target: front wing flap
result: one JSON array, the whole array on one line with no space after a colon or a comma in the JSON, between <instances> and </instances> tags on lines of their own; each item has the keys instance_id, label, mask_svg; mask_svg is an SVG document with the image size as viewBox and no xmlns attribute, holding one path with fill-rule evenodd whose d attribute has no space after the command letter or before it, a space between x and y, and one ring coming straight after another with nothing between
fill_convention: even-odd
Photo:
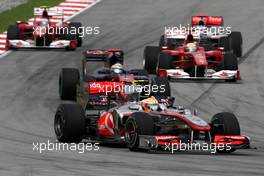
<instances>
[{"instance_id":1,"label":"front wing flap","mask_svg":"<svg viewBox=\"0 0 264 176\"><path fill-rule=\"evenodd\" d=\"M207 70L207 71L203 77L194 76L190 76L190 74L186 72L181 69L170 69L166 70L160 69L159 72L160 77L161 75L169 78L167 79L174 80L239 80L240 78L240 71L238 70L225 70L217 71L217 72L213 70Z\"/></svg>"},{"instance_id":2,"label":"front wing flap","mask_svg":"<svg viewBox=\"0 0 264 176\"><path fill-rule=\"evenodd\" d=\"M66 40L59 40L51 42L49 46L36 46L36 44L34 40L9 40L9 47L12 48L29 48L27 49L36 48L53 48L55 49L66 48L70 46L70 42L72 41Z\"/></svg>"}]
</instances>

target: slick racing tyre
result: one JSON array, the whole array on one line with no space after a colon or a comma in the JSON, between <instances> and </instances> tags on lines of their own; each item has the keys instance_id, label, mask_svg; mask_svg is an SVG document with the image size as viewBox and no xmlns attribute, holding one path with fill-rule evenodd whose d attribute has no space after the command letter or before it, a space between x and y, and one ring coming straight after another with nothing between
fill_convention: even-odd
<instances>
[{"instance_id":1,"label":"slick racing tyre","mask_svg":"<svg viewBox=\"0 0 264 176\"><path fill-rule=\"evenodd\" d=\"M71 28L75 28L76 32L77 44L78 47L81 47L83 42L82 38L83 32L84 32L82 28L82 24L79 22L73 22L70 24Z\"/></svg>"},{"instance_id":2,"label":"slick racing tyre","mask_svg":"<svg viewBox=\"0 0 264 176\"><path fill-rule=\"evenodd\" d=\"M221 37L219 40L219 46L224 48L224 51L232 51L232 39L229 37Z\"/></svg>"},{"instance_id":3,"label":"slick racing tyre","mask_svg":"<svg viewBox=\"0 0 264 176\"><path fill-rule=\"evenodd\" d=\"M168 69L172 69L174 68L173 59L171 55L169 54L164 53L160 53L158 59L158 67L159 69L163 69L167 70Z\"/></svg>"},{"instance_id":4,"label":"slick racing tyre","mask_svg":"<svg viewBox=\"0 0 264 176\"><path fill-rule=\"evenodd\" d=\"M165 46L165 38L163 34L160 38L159 45L159 49L162 50L162 47Z\"/></svg>"},{"instance_id":5,"label":"slick racing tyre","mask_svg":"<svg viewBox=\"0 0 264 176\"><path fill-rule=\"evenodd\" d=\"M150 93L152 94L150 95L161 97L170 97L171 95L171 89L170 84L167 78L159 77L155 77L153 80L152 86L154 90L154 86L157 87L158 87L158 91Z\"/></svg>"},{"instance_id":6,"label":"slick racing tyre","mask_svg":"<svg viewBox=\"0 0 264 176\"><path fill-rule=\"evenodd\" d=\"M59 93L61 100L76 100L76 92L77 84L79 83L80 75L78 69L72 68L63 68L60 74L59 79Z\"/></svg>"},{"instance_id":7,"label":"slick racing tyre","mask_svg":"<svg viewBox=\"0 0 264 176\"><path fill-rule=\"evenodd\" d=\"M140 150L139 147L139 135L153 135L154 133L154 121L152 117L146 113L142 112L135 112L128 118L125 124L125 141L128 147L131 151L136 151Z\"/></svg>"},{"instance_id":8,"label":"slick racing tyre","mask_svg":"<svg viewBox=\"0 0 264 176\"><path fill-rule=\"evenodd\" d=\"M215 135L240 135L240 126L238 121L235 115L231 113L227 112L222 112L224 113L219 113L214 115L211 120L211 124L212 128L211 132L213 139ZM230 153L235 151L235 149L228 150L224 149L225 150L217 150L219 154L220 153Z\"/></svg>"},{"instance_id":9,"label":"slick racing tyre","mask_svg":"<svg viewBox=\"0 0 264 176\"><path fill-rule=\"evenodd\" d=\"M228 52L226 53L225 54L223 60L224 70L238 70L238 63L237 58L233 53L229 52Z\"/></svg>"},{"instance_id":10,"label":"slick racing tyre","mask_svg":"<svg viewBox=\"0 0 264 176\"><path fill-rule=\"evenodd\" d=\"M59 142L72 143L78 143L82 141L83 136L85 132L85 114L82 108L79 104L61 104L57 109L54 120L54 128L56 136Z\"/></svg>"},{"instance_id":11,"label":"slick racing tyre","mask_svg":"<svg viewBox=\"0 0 264 176\"><path fill-rule=\"evenodd\" d=\"M19 39L19 34L20 34L19 30L19 26L17 25L12 25L8 27L7 32L7 39L10 40L15 40Z\"/></svg>"},{"instance_id":12,"label":"slick racing tyre","mask_svg":"<svg viewBox=\"0 0 264 176\"><path fill-rule=\"evenodd\" d=\"M146 46L144 50L144 61L143 66L144 64L144 69L148 71L149 74L156 74L156 69L158 61L159 49L159 47L153 46Z\"/></svg>"},{"instance_id":13,"label":"slick racing tyre","mask_svg":"<svg viewBox=\"0 0 264 176\"><path fill-rule=\"evenodd\" d=\"M243 52L243 40L241 32L231 32L230 37L232 40L232 46L233 52L237 57L241 57Z\"/></svg>"},{"instance_id":14,"label":"slick racing tyre","mask_svg":"<svg viewBox=\"0 0 264 176\"><path fill-rule=\"evenodd\" d=\"M70 32L63 34L62 40L63 39L64 40L73 41L73 40L77 41L77 46L75 43L74 46L70 46L66 47L66 50L76 50L76 48L78 45L78 40L77 35L73 34L72 34ZM71 31L71 27L68 27L68 31Z\"/></svg>"}]
</instances>

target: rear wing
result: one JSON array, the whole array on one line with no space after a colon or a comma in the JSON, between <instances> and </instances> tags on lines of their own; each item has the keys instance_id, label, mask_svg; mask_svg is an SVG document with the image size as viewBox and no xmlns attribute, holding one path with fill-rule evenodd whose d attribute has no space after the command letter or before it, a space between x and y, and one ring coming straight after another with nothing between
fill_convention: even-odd
<instances>
[{"instance_id":1,"label":"rear wing","mask_svg":"<svg viewBox=\"0 0 264 176\"><path fill-rule=\"evenodd\" d=\"M223 17L221 16L192 16L192 22L191 20L192 26L199 25L200 21L203 21L204 23L204 25L209 26L223 26L224 22Z\"/></svg>"},{"instance_id":2,"label":"rear wing","mask_svg":"<svg viewBox=\"0 0 264 176\"><path fill-rule=\"evenodd\" d=\"M85 52L84 55L86 59L86 61L102 62L105 62L107 59L109 55L109 53L104 50L89 50Z\"/></svg>"},{"instance_id":3,"label":"rear wing","mask_svg":"<svg viewBox=\"0 0 264 176\"><path fill-rule=\"evenodd\" d=\"M50 8L46 7L37 7L39 8L34 8L34 16L43 16L43 12L46 10L49 17L54 16L58 16L63 17L64 13L64 12L63 8L55 7Z\"/></svg>"},{"instance_id":4,"label":"rear wing","mask_svg":"<svg viewBox=\"0 0 264 176\"><path fill-rule=\"evenodd\" d=\"M107 64L109 68L110 67L114 64L118 62L119 63L123 64L123 56L124 54L122 50L118 49L109 49L107 50L86 50L88 51L84 52L84 55L86 62L105 62L106 66Z\"/></svg>"}]
</instances>

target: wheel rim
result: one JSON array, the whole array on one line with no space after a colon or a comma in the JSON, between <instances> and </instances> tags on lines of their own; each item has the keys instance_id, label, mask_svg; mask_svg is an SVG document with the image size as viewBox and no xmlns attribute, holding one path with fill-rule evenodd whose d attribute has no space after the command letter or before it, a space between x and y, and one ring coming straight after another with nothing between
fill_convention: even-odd
<instances>
[{"instance_id":1,"label":"wheel rim","mask_svg":"<svg viewBox=\"0 0 264 176\"><path fill-rule=\"evenodd\" d=\"M126 134L125 132L126 141L129 142L127 143L131 145L132 144L136 141L137 135L136 127L134 123L131 121L129 121L126 126Z\"/></svg>"},{"instance_id":2,"label":"wheel rim","mask_svg":"<svg viewBox=\"0 0 264 176\"><path fill-rule=\"evenodd\" d=\"M58 137L56 138L61 138L63 135L63 129L65 125L65 121L63 115L59 113L55 116L55 118L54 127L56 136Z\"/></svg>"}]
</instances>

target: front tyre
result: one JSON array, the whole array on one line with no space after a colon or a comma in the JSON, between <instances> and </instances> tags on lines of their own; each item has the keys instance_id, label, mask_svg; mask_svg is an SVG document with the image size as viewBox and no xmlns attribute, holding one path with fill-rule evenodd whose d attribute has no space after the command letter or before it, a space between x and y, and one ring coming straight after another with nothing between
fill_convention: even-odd
<instances>
[{"instance_id":1,"label":"front tyre","mask_svg":"<svg viewBox=\"0 0 264 176\"><path fill-rule=\"evenodd\" d=\"M78 69L72 68L63 68L60 74L59 79L59 93L61 100L74 100L75 102L76 98L77 84L79 83L80 75Z\"/></svg>"},{"instance_id":2,"label":"front tyre","mask_svg":"<svg viewBox=\"0 0 264 176\"><path fill-rule=\"evenodd\" d=\"M235 32L231 32L230 37L232 40L232 46L233 52L237 57L241 57L243 53L243 40L241 32L237 32L233 31Z\"/></svg>"},{"instance_id":3,"label":"front tyre","mask_svg":"<svg viewBox=\"0 0 264 176\"><path fill-rule=\"evenodd\" d=\"M54 120L54 128L56 136L59 142L72 143L78 143L82 141L82 138L85 132L85 115L84 111L80 105L78 104L61 104L57 109Z\"/></svg>"},{"instance_id":4,"label":"front tyre","mask_svg":"<svg viewBox=\"0 0 264 176\"><path fill-rule=\"evenodd\" d=\"M211 124L212 128L211 133L213 138L216 135L240 135L240 126L238 121L235 115L231 113L227 112L222 112L224 113L219 113L214 115L211 120ZM231 153L235 151L235 149L231 148L231 150L225 150L227 149L221 150L217 150L218 153Z\"/></svg>"},{"instance_id":5,"label":"front tyre","mask_svg":"<svg viewBox=\"0 0 264 176\"><path fill-rule=\"evenodd\" d=\"M144 64L144 69L148 71L149 74L156 74L156 68L158 63L158 59L159 51L160 53L159 47L153 46L146 46L144 50L144 61L143 66Z\"/></svg>"},{"instance_id":6,"label":"front tyre","mask_svg":"<svg viewBox=\"0 0 264 176\"><path fill-rule=\"evenodd\" d=\"M127 120L125 124L125 141L130 151L136 151L140 150L139 147L139 135L153 135L154 133L154 122L153 118L149 115L143 112L135 112L137 113L133 113Z\"/></svg>"}]
</instances>

